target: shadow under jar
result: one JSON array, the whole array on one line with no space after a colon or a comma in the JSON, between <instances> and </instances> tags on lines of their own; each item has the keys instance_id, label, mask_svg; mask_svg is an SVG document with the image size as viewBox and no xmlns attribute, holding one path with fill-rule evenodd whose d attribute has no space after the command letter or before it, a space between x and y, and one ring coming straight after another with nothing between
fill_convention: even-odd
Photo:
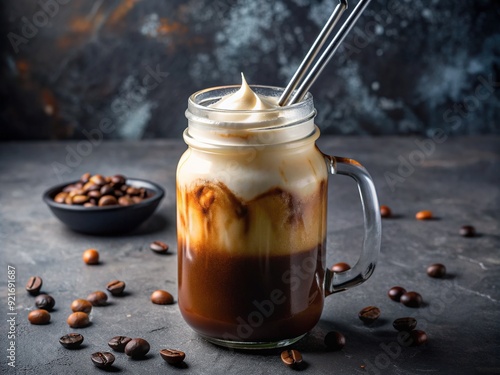
<instances>
[{"instance_id":1,"label":"shadow under jar","mask_svg":"<svg viewBox=\"0 0 500 375\"><path fill-rule=\"evenodd\" d=\"M201 90L190 97L186 114L189 123L183 137L189 147L179 161L177 172L178 302L183 318L197 332L211 342L228 347L251 349L281 347L299 340L316 325L321 316L325 296L362 283L372 274L380 247L380 217L375 189L368 173L357 161L325 155L314 145L320 131L314 123L315 110L310 94L301 102L291 106L259 111L241 111L216 109L208 106L237 90L237 85ZM327 199L329 173L350 175L358 184L365 214L365 237L361 257L352 269L337 274L326 267ZM251 86L255 92L266 97L279 98L282 88Z\"/></svg>"}]
</instances>

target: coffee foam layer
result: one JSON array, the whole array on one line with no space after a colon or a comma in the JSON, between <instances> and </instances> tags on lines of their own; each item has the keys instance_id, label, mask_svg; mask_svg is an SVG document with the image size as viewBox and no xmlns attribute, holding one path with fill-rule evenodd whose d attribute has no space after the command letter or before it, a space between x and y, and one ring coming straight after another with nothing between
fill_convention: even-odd
<instances>
[{"instance_id":1,"label":"coffee foam layer","mask_svg":"<svg viewBox=\"0 0 500 375\"><path fill-rule=\"evenodd\" d=\"M196 251L225 251L251 255L266 254L288 254L310 249L323 242L326 234L325 222L326 216L326 180L321 180L310 194L297 195L279 187L274 187L248 201L237 196L224 183L205 180L196 180L187 185L179 186L177 190L178 214L178 239L180 246Z\"/></svg>"}]
</instances>

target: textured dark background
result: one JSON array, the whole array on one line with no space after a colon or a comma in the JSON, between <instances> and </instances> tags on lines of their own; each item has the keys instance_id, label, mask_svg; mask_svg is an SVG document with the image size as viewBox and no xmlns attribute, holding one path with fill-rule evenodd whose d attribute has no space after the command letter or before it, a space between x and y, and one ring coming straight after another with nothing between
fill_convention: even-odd
<instances>
[{"instance_id":1,"label":"textured dark background","mask_svg":"<svg viewBox=\"0 0 500 375\"><path fill-rule=\"evenodd\" d=\"M315 0L187 0L96 0L18 0L0 2L1 61L0 80L0 139L81 139L104 123L112 130L102 133L106 138L136 138L179 137L186 124L184 112L188 95L207 86L239 83L239 72L243 70L249 83L284 86L334 7L337 1ZM430 135L438 127L451 134L500 133L500 44L500 2L496 0L373 0L341 50L312 89L318 111L318 123L324 132L339 134L413 134Z\"/></svg>"}]
</instances>

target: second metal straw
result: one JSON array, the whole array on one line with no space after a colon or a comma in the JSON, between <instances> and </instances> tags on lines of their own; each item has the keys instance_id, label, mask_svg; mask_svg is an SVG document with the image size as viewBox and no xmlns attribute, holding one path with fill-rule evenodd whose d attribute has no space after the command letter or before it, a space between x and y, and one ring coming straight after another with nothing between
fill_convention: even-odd
<instances>
[{"instance_id":1,"label":"second metal straw","mask_svg":"<svg viewBox=\"0 0 500 375\"><path fill-rule=\"evenodd\" d=\"M336 24L347 7L347 0L340 0L332 15L320 33L306 56L280 98L279 103L280 106L290 105L301 101L307 92L326 66L337 50L339 46L345 38L371 0L360 0L345 22L339 30L311 70L300 85L298 89L294 92L295 88L299 85L300 81L307 71L316 56Z\"/></svg>"}]
</instances>

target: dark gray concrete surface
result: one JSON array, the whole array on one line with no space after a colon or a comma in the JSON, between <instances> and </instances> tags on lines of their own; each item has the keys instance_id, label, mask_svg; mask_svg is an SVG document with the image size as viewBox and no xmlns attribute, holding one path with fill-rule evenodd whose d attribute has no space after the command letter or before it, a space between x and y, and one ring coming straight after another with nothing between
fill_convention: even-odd
<instances>
[{"instance_id":1,"label":"dark gray concrete surface","mask_svg":"<svg viewBox=\"0 0 500 375\"><path fill-rule=\"evenodd\" d=\"M42 191L59 182L53 167L55 162L64 164L68 149L77 149L79 143L0 143L0 228L1 374L99 374L90 361L91 352L108 349L107 340L116 335L143 337L151 343L152 349L146 360L135 361L116 353L116 371L125 374L185 373L189 374L286 374L295 372L282 364L277 351L250 353L219 348L198 337L182 320L177 305L157 306L149 302L149 294L156 289L169 289L177 298L176 283L177 265L175 231L175 171L177 160L186 146L180 141L112 142L97 145L61 176L64 181L76 178L86 171L105 174L121 173L133 177L150 179L164 186L167 194L155 215L135 232L123 236L97 237L72 232L55 219L41 200ZM383 221L383 244L378 266L372 278L363 286L328 297L321 321L308 336L294 346L302 352L306 363L303 373L320 374L500 374L500 194L500 137L451 138L442 143L427 141L428 155L419 154L415 138L358 138L322 137L319 143L324 152L355 158L366 166L374 178L381 203L391 207L396 217ZM328 259L330 264L341 261L354 262L359 253L362 236L361 209L354 183L340 175L330 180ZM110 298L110 306L93 308L91 327L70 330L66 323L70 302L95 290L104 289L107 282L116 278L127 282L127 296ZM34 307L34 299L23 290L27 279L36 274L44 279L43 291L55 296L56 306L50 325L30 326L26 316ZM414 316L429 338L428 344L420 347L401 347L390 322L401 316ZM385 294L395 284L423 294L425 306L418 309L408 308L392 301ZM157 353L164 346L186 351L186 368L179 369L168 366ZM323 346L323 337L330 329L345 333L348 342L341 352L327 352ZM83 349L70 351L59 345L58 338L71 331L81 332L85 337ZM15 315L8 315L7 269L8 265L15 267L16 288ZM382 311L381 319L366 327L357 317L358 310L368 305L377 305ZM432 279L425 274L426 266L436 262L445 263L449 276L444 279ZM89 247L98 248L103 262L97 266L86 266L81 259L82 252ZM161 256L148 250L148 244L157 238L171 244L171 255ZM475 225L479 234L476 238L462 238L457 233L463 224ZM424 209L433 210L437 220L422 222L414 219L415 212ZM8 366L9 341L15 341L15 369ZM401 159L417 161L412 170L398 170ZM15 340L8 340L8 318L15 319ZM385 179L389 172L399 176L397 184L391 188Z\"/></svg>"}]
</instances>

